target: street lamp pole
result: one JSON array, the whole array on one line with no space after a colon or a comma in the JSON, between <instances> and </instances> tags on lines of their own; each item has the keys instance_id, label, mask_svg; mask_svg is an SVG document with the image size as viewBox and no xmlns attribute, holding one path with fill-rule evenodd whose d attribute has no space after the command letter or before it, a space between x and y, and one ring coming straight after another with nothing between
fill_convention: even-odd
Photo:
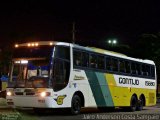
<instances>
[{"instance_id":1,"label":"street lamp pole","mask_svg":"<svg viewBox=\"0 0 160 120\"><path fill-rule=\"evenodd\" d=\"M72 43L75 43L75 31L76 33L75 28L75 22L73 22L72 35Z\"/></svg>"}]
</instances>

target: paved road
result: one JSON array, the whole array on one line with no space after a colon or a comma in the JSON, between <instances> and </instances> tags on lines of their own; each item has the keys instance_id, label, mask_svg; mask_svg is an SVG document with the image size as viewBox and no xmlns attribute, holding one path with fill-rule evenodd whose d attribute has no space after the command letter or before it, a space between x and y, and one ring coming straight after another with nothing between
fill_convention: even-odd
<instances>
[{"instance_id":1,"label":"paved road","mask_svg":"<svg viewBox=\"0 0 160 120\"><path fill-rule=\"evenodd\" d=\"M140 111L132 112L128 112L125 110L117 108L117 109L105 112L102 112L97 109L89 108L91 109L83 109L81 114L76 116L74 116L70 115L67 111L57 110L59 111L50 111L50 110L45 113L40 115L36 115L33 111L34 110L20 110L19 109L20 113L26 114L30 116L32 116L38 120L82 120L80 119L87 120L102 120L100 119L107 120L111 120L109 119L115 120L119 119L132 120L137 120L135 119L144 120L159 120L160 118L160 105L156 105L158 106L150 107L145 107L144 110Z\"/></svg>"}]
</instances>

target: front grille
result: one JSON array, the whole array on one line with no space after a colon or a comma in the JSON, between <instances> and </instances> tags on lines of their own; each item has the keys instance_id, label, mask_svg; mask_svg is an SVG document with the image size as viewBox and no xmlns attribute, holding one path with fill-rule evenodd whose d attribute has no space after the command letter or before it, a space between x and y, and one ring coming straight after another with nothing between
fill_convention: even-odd
<instances>
[{"instance_id":1,"label":"front grille","mask_svg":"<svg viewBox=\"0 0 160 120\"><path fill-rule=\"evenodd\" d=\"M35 92L15 92L15 95L35 95Z\"/></svg>"},{"instance_id":2,"label":"front grille","mask_svg":"<svg viewBox=\"0 0 160 120\"><path fill-rule=\"evenodd\" d=\"M14 105L14 103L12 102L7 102L8 105Z\"/></svg>"},{"instance_id":3,"label":"front grille","mask_svg":"<svg viewBox=\"0 0 160 120\"><path fill-rule=\"evenodd\" d=\"M25 94L27 95L35 95L35 92L29 92L27 93Z\"/></svg>"}]
</instances>

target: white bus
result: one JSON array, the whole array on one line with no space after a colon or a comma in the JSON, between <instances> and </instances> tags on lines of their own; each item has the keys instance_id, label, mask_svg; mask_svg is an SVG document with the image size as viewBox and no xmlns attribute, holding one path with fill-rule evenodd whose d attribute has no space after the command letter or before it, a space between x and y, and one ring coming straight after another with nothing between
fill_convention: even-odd
<instances>
[{"instance_id":1,"label":"white bus","mask_svg":"<svg viewBox=\"0 0 160 120\"><path fill-rule=\"evenodd\" d=\"M39 42L16 44L11 66L10 75L10 83L7 89L7 101L8 105L16 107L29 107L33 108L37 110L44 108L70 108L72 114L79 114L82 107L93 107L107 109L107 107L126 107L132 111L138 110L142 110L144 106L151 106L156 104L156 88L157 84L155 63L150 60L145 60L128 57L125 55L101 49L90 47L84 47L77 45L69 43L46 41L39 41Z\"/></svg>"}]
</instances>

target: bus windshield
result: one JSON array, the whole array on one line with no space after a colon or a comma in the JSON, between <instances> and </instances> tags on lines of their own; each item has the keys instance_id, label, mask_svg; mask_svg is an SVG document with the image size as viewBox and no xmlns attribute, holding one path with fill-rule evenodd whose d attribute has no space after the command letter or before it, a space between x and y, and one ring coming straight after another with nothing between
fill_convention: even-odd
<instances>
[{"instance_id":1,"label":"bus windshield","mask_svg":"<svg viewBox=\"0 0 160 120\"><path fill-rule=\"evenodd\" d=\"M70 51L69 47L63 46L55 46L54 57L53 73L52 79L53 87L54 91L57 91L62 89L66 87L68 83L69 79L70 71Z\"/></svg>"},{"instance_id":2,"label":"bus windshield","mask_svg":"<svg viewBox=\"0 0 160 120\"><path fill-rule=\"evenodd\" d=\"M43 88L48 87L48 77L44 77L34 76L30 78L26 83L26 87L29 88Z\"/></svg>"},{"instance_id":3,"label":"bus windshield","mask_svg":"<svg viewBox=\"0 0 160 120\"><path fill-rule=\"evenodd\" d=\"M47 81L49 80L51 63L51 54L53 50L53 48L35 48L31 49L27 48L24 48L20 50L17 49L16 52L18 53L14 55L13 58L12 64L10 72L10 81L12 81L12 85L9 84L9 87L35 87L37 88L42 87L46 87L48 86L48 82ZM28 54L27 52L28 50ZM14 83L16 84L13 84Z\"/></svg>"}]
</instances>

